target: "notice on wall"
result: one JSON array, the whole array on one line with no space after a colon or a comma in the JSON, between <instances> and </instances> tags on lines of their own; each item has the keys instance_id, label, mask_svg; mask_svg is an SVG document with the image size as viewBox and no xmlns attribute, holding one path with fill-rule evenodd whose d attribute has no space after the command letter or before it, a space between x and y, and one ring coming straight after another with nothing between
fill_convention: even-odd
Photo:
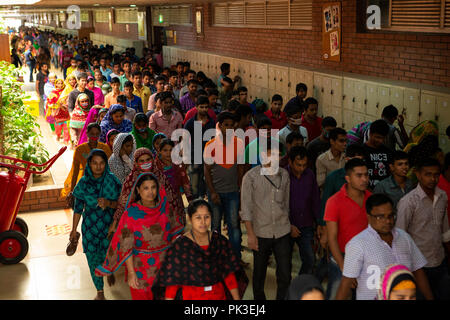
<instances>
[{"instance_id":1,"label":"notice on wall","mask_svg":"<svg viewBox=\"0 0 450 320\"><path fill-rule=\"evenodd\" d=\"M138 14L138 36L139 40L147 40L146 20L146 17L145 12L139 11Z\"/></svg>"},{"instance_id":2,"label":"notice on wall","mask_svg":"<svg viewBox=\"0 0 450 320\"><path fill-rule=\"evenodd\" d=\"M322 18L323 22L322 29L322 56L324 60L331 61L340 61L341 55L341 2L335 2L333 3L327 3L323 5L322 10Z\"/></svg>"}]
</instances>

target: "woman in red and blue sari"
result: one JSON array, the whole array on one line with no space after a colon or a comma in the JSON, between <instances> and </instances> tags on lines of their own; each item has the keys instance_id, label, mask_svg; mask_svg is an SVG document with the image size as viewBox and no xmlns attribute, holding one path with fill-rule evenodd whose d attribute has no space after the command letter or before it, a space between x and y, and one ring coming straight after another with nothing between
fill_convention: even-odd
<instances>
[{"instance_id":1,"label":"woman in red and blue sari","mask_svg":"<svg viewBox=\"0 0 450 320\"><path fill-rule=\"evenodd\" d=\"M156 176L149 172L140 174L134 185L126 206L127 210L123 214L106 255L105 261L102 266L97 267L96 272L98 276L110 275L116 271L125 263L127 270L126 276L133 300L153 300L153 295L151 289L153 282L166 253L174 239L182 232L184 228L178 217L173 211L167 199L165 189L159 186Z\"/></svg>"}]
</instances>

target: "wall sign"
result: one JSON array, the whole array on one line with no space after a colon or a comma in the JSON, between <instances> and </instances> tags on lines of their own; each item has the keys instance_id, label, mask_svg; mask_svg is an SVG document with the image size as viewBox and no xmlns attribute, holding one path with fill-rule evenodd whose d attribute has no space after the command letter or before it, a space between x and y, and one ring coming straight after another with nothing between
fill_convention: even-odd
<instances>
[{"instance_id":1,"label":"wall sign","mask_svg":"<svg viewBox=\"0 0 450 320\"><path fill-rule=\"evenodd\" d=\"M340 62L341 58L341 2L330 2L332 3L327 3L322 6L322 50L322 56L323 60L330 61L336 61Z\"/></svg>"},{"instance_id":2,"label":"wall sign","mask_svg":"<svg viewBox=\"0 0 450 320\"><path fill-rule=\"evenodd\" d=\"M196 24L196 34L197 38L202 37L203 37L203 8L201 7L197 7L195 11L196 15L195 14Z\"/></svg>"},{"instance_id":3,"label":"wall sign","mask_svg":"<svg viewBox=\"0 0 450 320\"><path fill-rule=\"evenodd\" d=\"M138 36L139 40L145 40L147 39L146 20L146 13L143 11L139 11L138 14Z\"/></svg>"}]
</instances>

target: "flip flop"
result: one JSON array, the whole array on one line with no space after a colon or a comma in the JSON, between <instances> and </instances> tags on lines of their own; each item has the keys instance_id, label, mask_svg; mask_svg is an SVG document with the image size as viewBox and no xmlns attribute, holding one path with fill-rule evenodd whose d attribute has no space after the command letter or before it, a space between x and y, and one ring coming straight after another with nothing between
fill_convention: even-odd
<instances>
[{"instance_id":1,"label":"flip flop","mask_svg":"<svg viewBox=\"0 0 450 320\"><path fill-rule=\"evenodd\" d=\"M80 237L80 233L78 232L76 232L76 238L70 241L67 246L66 250L66 254L69 256L72 256L76 251L78 244L79 239Z\"/></svg>"}]
</instances>

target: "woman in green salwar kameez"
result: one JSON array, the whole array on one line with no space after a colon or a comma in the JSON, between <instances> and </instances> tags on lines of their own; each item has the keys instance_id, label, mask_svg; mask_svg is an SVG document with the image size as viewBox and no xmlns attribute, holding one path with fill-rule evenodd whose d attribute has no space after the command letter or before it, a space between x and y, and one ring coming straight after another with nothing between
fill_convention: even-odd
<instances>
[{"instance_id":1,"label":"woman in green salwar kameez","mask_svg":"<svg viewBox=\"0 0 450 320\"><path fill-rule=\"evenodd\" d=\"M104 285L103 278L95 276L95 268L104 261L109 244L107 237L108 230L113 220L113 215L121 189L121 183L113 173L109 170L107 154L102 150L98 149L93 149L89 155L86 168L83 176L77 184L73 192L74 199L75 197L73 224L72 231L70 235L71 240L76 238L76 230L81 217L83 215L83 220L81 229L82 233L82 239L83 251L86 255L92 279L97 290L96 300L105 300L103 289Z\"/></svg>"}]
</instances>

